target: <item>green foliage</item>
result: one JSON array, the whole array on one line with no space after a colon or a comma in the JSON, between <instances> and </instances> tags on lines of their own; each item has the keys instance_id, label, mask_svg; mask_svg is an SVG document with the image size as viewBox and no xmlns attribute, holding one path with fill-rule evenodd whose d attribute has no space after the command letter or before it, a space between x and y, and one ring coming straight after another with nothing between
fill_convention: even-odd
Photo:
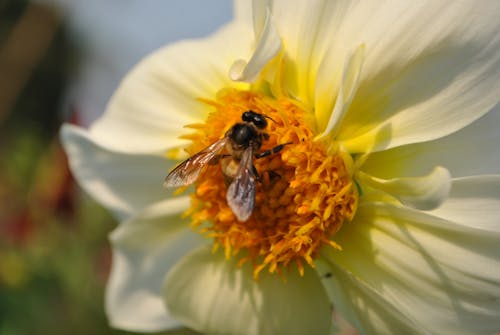
<instances>
[{"instance_id":1,"label":"green foliage","mask_svg":"<svg viewBox=\"0 0 500 335\"><path fill-rule=\"evenodd\" d=\"M80 334L132 334L110 328L104 310L104 291L111 264L111 253L107 236L116 223L106 211L84 194L76 185L69 172L64 154L57 140L61 118L60 111L66 83L70 77L71 68L78 59L66 35L64 24L60 22L41 58L29 64L24 64L27 68L14 67L9 77L0 82L0 94L8 90L17 79L15 73L29 73L27 81L20 86L12 105L1 105L5 100L0 99L0 335L47 334L53 335ZM16 25L22 21L27 8L32 2L25 0L0 0L0 52L8 40ZM17 45L29 46L37 40L36 34L29 39L18 41ZM183 328L169 334L184 335L193 333ZM9 61L19 59L17 53Z\"/></svg>"}]
</instances>

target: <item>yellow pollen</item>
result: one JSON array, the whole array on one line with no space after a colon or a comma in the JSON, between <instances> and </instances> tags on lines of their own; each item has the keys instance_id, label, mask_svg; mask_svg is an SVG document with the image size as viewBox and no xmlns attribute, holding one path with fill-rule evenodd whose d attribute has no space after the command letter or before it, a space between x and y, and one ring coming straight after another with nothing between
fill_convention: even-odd
<instances>
[{"instance_id":1,"label":"yellow pollen","mask_svg":"<svg viewBox=\"0 0 500 335\"><path fill-rule=\"evenodd\" d=\"M314 142L314 125L310 123L311 113L289 98L272 98L259 93L226 89L220 92L215 100L199 99L215 109L208 117L206 123L187 126L195 131L185 137L191 139L193 144L186 149L191 156L220 139L236 123L241 122L242 113L251 110L270 118L265 131L270 137L263 142L260 152L288 142L280 152L253 161L260 178L256 183L255 207L249 219L244 222L238 221L226 201L227 188L220 165L211 165L206 168L195 184L196 191L192 194L192 206L185 215L191 216L193 226L206 236L214 239L214 251L222 247L227 259L238 254L240 265L249 261L254 265L254 278L258 277L259 272L265 269L272 273L281 273L283 268L295 265L300 274L304 274L304 261L312 267L321 247L342 248L333 241L334 235L341 227L343 223L352 219L356 210L358 197L356 188L352 181L352 172L348 168L353 163L344 161L351 157L335 149L334 143Z\"/></svg>"}]
</instances>

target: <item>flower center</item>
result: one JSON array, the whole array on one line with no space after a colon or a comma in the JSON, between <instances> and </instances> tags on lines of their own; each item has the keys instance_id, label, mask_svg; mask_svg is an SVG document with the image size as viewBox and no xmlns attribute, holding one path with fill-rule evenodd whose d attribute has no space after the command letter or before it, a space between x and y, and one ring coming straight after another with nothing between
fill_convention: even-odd
<instances>
[{"instance_id":1,"label":"flower center","mask_svg":"<svg viewBox=\"0 0 500 335\"><path fill-rule=\"evenodd\" d=\"M304 261L312 266L320 248L325 245L340 249L339 245L332 240L332 236L340 229L344 221L352 219L356 210L358 197L355 185L353 186L350 156L331 143L313 141L314 135L308 113L294 100L287 98L275 99L255 92L228 90L220 91L215 100L201 100L215 108L204 124L189 125L195 132L184 137L193 141L187 152L194 154L224 137L227 131L237 123L241 123L242 113L251 110L264 116L269 123L262 131L267 133L258 152L263 152L285 143L283 149L265 157L253 159L257 177L255 183L255 204L250 218L243 222L239 221L227 203L226 196L230 182L222 171L222 164L208 166L195 184L196 190L192 196L192 206L185 215L191 216L193 225L202 233L214 239L214 249L223 247L227 258L240 254L240 264L250 260L254 266L254 276L267 267L269 272L280 272L283 267L296 264L300 273L304 271ZM230 153L226 153L226 158L231 158Z\"/></svg>"}]
</instances>

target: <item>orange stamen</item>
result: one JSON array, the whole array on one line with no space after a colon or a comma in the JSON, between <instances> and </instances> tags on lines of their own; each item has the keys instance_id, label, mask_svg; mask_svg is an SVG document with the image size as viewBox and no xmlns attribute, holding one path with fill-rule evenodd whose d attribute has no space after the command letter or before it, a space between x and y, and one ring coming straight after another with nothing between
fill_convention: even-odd
<instances>
[{"instance_id":1,"label":"orange stamen","mask_svg":"<svg viewBox=\"0 0 500 335\"><path fill-rule=\"evenodd\" d=\"M352 219L357 207L358 194L352 180L351 162L346 162L350 157L332 144L314 141L313 124L308 123L307 116L311 114L289 98L274 99L255 92L230 90L220 91L215 101L199 99L216 110L209 115L205 124L197 124L189 127L195 132L183 137L192 140L192 145L187 150L189 154L194 154L223 137L226 131L237 122L241 122L241 114L249 109L271 118L266 131L270 138L262 144L262 151L272 148L280 144L289 143L278 153L253 162L262 179L256 186L255 206L251 217L245 222L238 221L226 202L227 187L219 166L209 166L195 185L196 190L192 196L192 207L188 212L195 227L214 240L214 248L224 248L226 258L234 257L240 250L244 252L239 264L251 261L254 266L254 278L258 277L259 272L266 268L270 273L281 273L281 269L295 263L300 274L304 274L304 263L313 267L320 248L326 246L341 250L340 246L332 240L332 236L339 230L344 222Z\"/></svg>"}]
</instances>

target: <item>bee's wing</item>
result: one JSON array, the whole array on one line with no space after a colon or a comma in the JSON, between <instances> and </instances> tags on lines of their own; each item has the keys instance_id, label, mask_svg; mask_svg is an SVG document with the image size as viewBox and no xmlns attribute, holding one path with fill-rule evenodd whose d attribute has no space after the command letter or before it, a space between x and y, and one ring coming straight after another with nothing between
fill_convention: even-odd
<instances>
[{"instance_id":1,"label":"bee's wing","mask_svg":"<svg viewBox=\"0 0 500 335\"><path fill-rule=\"evenodd\" d=\"M231 209L238 219L239 221L244 222L249 218L253 211L255 200L255 176L253 170L253 149L250 147L243 152L235 178L227 190L226 199Z\"/></svg>"},{"instance_id":2,"label":"bee's wing","mask_svg":"<svg viewBox=\"0 0 500 335\"><path fill-rule=\"evenodd\" d=\"M189 185L193 183L197 180L203 169L210 161L216 157L225 146L229 138L225 137L220 139L201 151L192 156L183 162L168 174L163 183L164 187L177 187Z\"/></svg>"}]
</instances>

